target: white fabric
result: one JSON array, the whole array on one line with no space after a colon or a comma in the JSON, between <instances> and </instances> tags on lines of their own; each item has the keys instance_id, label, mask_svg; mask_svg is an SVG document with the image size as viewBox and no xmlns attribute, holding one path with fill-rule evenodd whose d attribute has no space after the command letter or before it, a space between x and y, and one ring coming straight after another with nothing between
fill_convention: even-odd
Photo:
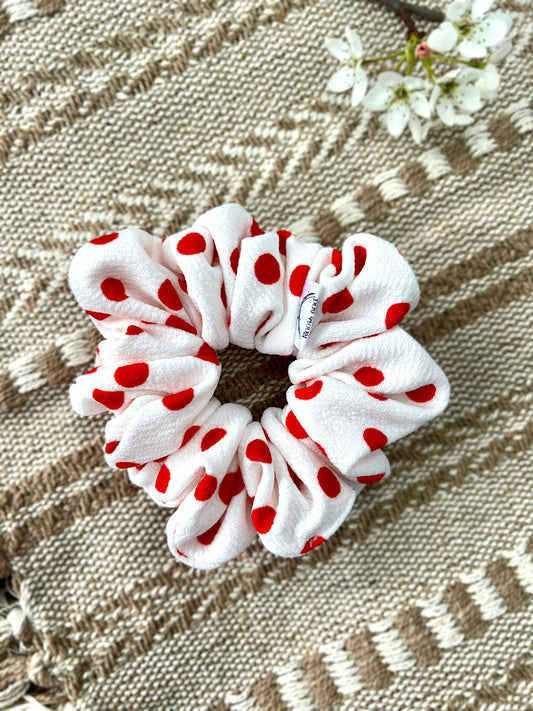
<instances>
[{"instance_id":1,"label":"white fabric","mask_svg":"<svg viewBox=\"0 0 533 711\"><path fill-rule=\"evenodd\" d=\"M82 247L72 260L68 281L76 298L105 338L97 349L95 368L76 379L70 391L73 408L80 414L91 415L109 410L116 415L106 424L105 458L109 465L128 470L131 481L140 486L160 505L175 509L167 524L168 545L178 560L198 568L215 568L243 551L258 534L269 551L282 556L300 556L330 537L344 520L363 485L388 477L390 468L381 448L412 431L445 409L449 395L448 380L424 349L396 324L419 302L417 279L395 246L371 234L355 234L345 240L342 251L300 242L285 231L262 233L244 208L230 203L203 214L190 229L161 240L133 227L95 239ZM268 354L296 355L288 370L291 381L285 409L268 408L258 423L244 406L220 403L213 395L221 373L215 351L231 343ZM296 351L293 342L300 294L306 278L323 285L313 329L304 352Z\"/></svg>"}]
</instances>

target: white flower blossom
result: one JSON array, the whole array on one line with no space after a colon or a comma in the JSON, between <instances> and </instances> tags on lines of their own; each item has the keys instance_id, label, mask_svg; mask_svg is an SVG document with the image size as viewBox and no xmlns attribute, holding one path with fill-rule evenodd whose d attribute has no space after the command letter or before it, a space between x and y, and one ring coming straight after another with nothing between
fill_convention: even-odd
<instances>
[{"instance_id":1,"label":"white flower blossom","mask_svg":"<svg viewBox=\"0 0 533 711\"><path fill-rule=\"evenodd\" d=\"M473 122L475 113L482 109L486 102L496 98L500 83L497 65L512 49L511 16L507 13L492 9L496 0L453 0L447 7L445 19L426 39L421 34L411 34L401 50L381 57L364 57L361 39L355 30L346 27L346 39L326 39L326 48L343 66L328 80L327 89L336 92L351 91L351 103L369 111L381 113L383 122L391 136L400 137L408 127L415 142L421 145L432 126L466 126ZM381 62L381 72L375 77L373 69L368 72L364 68L376 62ZM393 67L395 71L383 71Z\"/></svg>"},{"instance_id":2,"label":"white flower blossom","mask_svg":"<svg viewBox=\"0 0 533 711\"><path fill-rule=\"evenodd\" d=\"M361 103L367 90L368 84L367 74L362 65L363 57L363 48L361 40L357 32L349 28L345 29L347 42L337 39L327 38L325 42L327 48L333 56L344 64L330 79L327 85L327 89L334 92L342 92L352 89L351 102L353 107Z\"/></svg>"},{"instance_id":3,"label":"white flower blossom","mask_svg":"<svg viewBox=\"0 0 533 711\"><path fill-rule=\"evenodd\" d=\"M483 105L481 90L477 83L482 77L482 73L478 74L469 67L462 69L454 69L436 80L430 100L431 111L435 111L442 122L447 126L466 125L474 122L471 114L481 109Z\"/></svg>"},{"instance_id":4,"label":"white flower blossom","mask_svg":"<svg viewBox=\"0 0 533 711\"><path fill-rule=\"evenodd\" d=\"M440 53L446 53L456 47L458 52L463 56L470 59L478 59L487 56L487 49L501 43L509 31L512 23L511 16L507 13L499 11L489 12L495 0L456 0L449 5L446 11L446 20L437 28L430 33L427 42L431 49Z\"/></svg>"},{"instance_id":5,"label":"white flower blossom","mask_svg":"<svg viewBox=\"0 0 533 711\"><path fill-rule=\"evenodd\" d=\"M422 141L427 131L418 118L429 119L431 115L431 108L427 97L423 90L427 87L426 80L419 77L404 76L396 72L383 72L378 76L376 85L369 91L363 102L365 107L372 111L382 112L386 111L385 123L389 132L395 137L400 136L408 124L414 139L418 142Z\"/></svg>"}]
</instances>

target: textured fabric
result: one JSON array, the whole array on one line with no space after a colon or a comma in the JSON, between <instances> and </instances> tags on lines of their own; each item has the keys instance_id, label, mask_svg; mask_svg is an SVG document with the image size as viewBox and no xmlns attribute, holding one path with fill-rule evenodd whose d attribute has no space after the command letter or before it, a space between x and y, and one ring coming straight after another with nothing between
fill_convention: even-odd
<instances>
[{"instance_id":1,"label":"textured fabric","mask_svg":"<svg viewBox=\"0 0 533 711\"><path fill-rule=\"evenodd\" d=\"M358 29L367 52L380 55L395 51L405 25L374 0L155 0L106 2L65 0L57 13L17 20L16 6L52 7L53 2L0 1L10 20L1 39L0 198L1 349L0 570L19 601L0 625L0 700L15 699L26 691L52 709L67 702L78 711L227 711L316 709L326 711L409 709L526 711L532 704L533 521L531 443L533 111L532 6L530 0L498 0L497 6L513 14L513 51L504 59L498 99L481 112L472 127L434 132L420 149L406 136L395 142L379 124L349 109L349 97L323 91L338 65L323 46L325 36L341 37L347 23ZM71 408L68 385L91 366L100 334L67 287L68 268L75 252L90 239L133 225L160 238L184 229L209 208L232 200L244 206L264 230L288 229L297 237L340 249L347 234L371 232L398 246L418 277L422 302L400 325L426 349L451 380L451 403L440 417L383 450L392 464L390 478L364 488L339 531L308 555L290 559L275 557L258 542L218 570L200 571L176 563L166 548L164 528L169 512L158 507L120 471L109 469L102 452L108 414L80 418ZM247 406L257 421L268 407L286 406L287 359L231 346L219 352L221 379L214 395L222 402Z\"/></svg>"},{"instance_id":2,"label":"textured fabric","mask_svg":"<svg viewBox=\"0 0 533 711\"><path fill-rule=\"evenodd\" d=\"M365 484L385 479L391 469L381 448L407 434L442 411L449 400L449 382L429 356L398 324L418 302L419 292L415 276L396 247L373 235L359 234L346 238L341 251L299 241L286 230L262 233L252 216L236 203L215 208L198 218L191 227L162 240L134 228L94 238L78 251L70 266L69 283L77 299L106 339L98 346L95 367L77 379L70 390L73 407L81 415L115 412L106 427L105 460L117 469L128 469L130 480L144 489L159 505L175 509L166 526L169 548L178 560L202 569L217 567L244 551L258 533L267 550L289 557L308 553L334 534ZM237 404L221 404L214 394L221 373L216 351L231 344L280 356L297 356L288 369L291 381L285 409L268 408L256 423L247 408ZM306 279L320 286L312 330L302 351L295 344L295 331Z\"/></svg>"}]
</instances>

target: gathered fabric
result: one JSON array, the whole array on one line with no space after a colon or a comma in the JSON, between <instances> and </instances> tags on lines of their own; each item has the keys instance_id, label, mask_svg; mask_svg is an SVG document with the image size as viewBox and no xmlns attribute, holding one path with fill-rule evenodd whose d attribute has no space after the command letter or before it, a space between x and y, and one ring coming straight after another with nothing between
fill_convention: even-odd
<instances>
[{"instance_id":1,"label":"gathered fabric","mask_svg":"<svg viewBox=\"0 0 533 711\"><path fill-rule=\"evenodd\" d=\"M202 214L190 228L162 240L133 227L90 240L74 255L69 272L70 288L104 338L97 349L94 367L76 379L69 390L73 409L82 416L113 412L105 428L105 459L110 466L121 469L159 505L173 510L165 529L171 554L184 563L202 569L214 568L237 556L258 536L273 554L290 557L305 554L328 539L345 519L363 486L389 477L390 467L382 448L413 431L445 409L450 395L447 377L417 341L398 325L419 301L419 290L414 273L395 245L368 233L349 235L340 250L298 240L286 230L262 232L247 210L236 204L226 204ZM221 403L214 395L222 371L216 352L231 344L269 354L295 357L287 369L290 381L285 408L267 408L258 423L244 405ZM320 285L320 295L306 347L299 351L294 340L304 292L309 283Z\"/></svg>"}]
</instances>

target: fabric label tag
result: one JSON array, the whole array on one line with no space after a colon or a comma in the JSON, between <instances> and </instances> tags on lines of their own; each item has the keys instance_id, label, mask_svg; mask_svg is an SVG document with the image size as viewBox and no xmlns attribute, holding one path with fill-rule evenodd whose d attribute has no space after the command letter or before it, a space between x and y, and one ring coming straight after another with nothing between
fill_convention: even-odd
<instances>
[{"instance_id":1,"label":"fabric label tag","mask_svg":"<svg viewBox=\"0 0 533 711\"><path fill-rule=\"evenodd\" d=\"M294 339L294 343L298 350L304 350L306 345L314 323L318 303L323 286L311 280L306 279L303 289L298 308L296 326Z\"/></svg>"}]
</instances>

